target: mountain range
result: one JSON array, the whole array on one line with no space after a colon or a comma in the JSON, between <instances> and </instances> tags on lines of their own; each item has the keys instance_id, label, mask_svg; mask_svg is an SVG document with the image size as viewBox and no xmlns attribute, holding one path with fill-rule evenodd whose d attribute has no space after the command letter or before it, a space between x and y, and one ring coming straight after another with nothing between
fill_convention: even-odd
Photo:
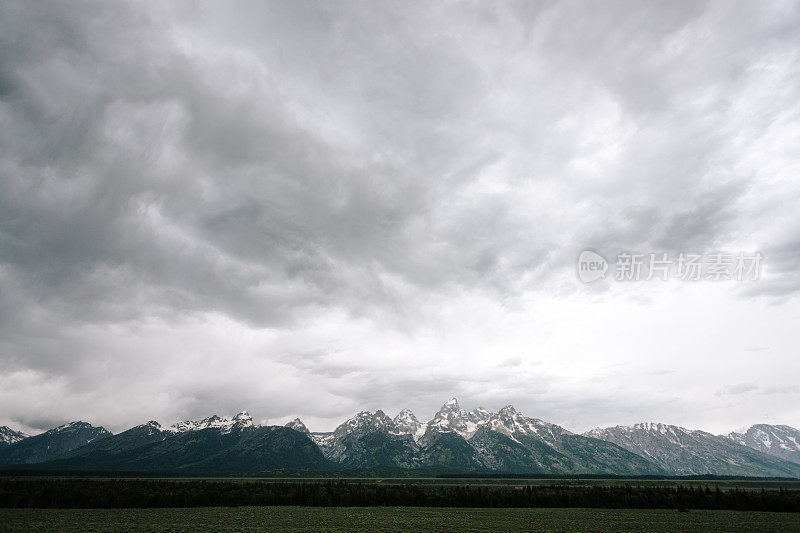
<instances>
[{"instance_id":1,"label":"mountain range","mask_svg":"<svg viewBox=\"0 0 800 533\"><path fill-rule=\"evenodd\" d=\"M382 411L358 413L331 432L311 432L299 418L281 426L257 426L246 411L228 419L214 415L199 421L184 421L165 428L154 420L115 435L84 422L73 422L32 437L0 426L0 466L7 468L34 468L38 470L176 472L220 474L255 474L279 471L339 471L367 469L465 473L668 475L710 475L800 477L800 432L788 426L756 425L744 432L721 436L659 423L650 423L594 429L581 435L544 420L527 417L509 405L494 413L482 408L467 412L453 398L444 404L431 420L423 423L407 408L391 418Z\"/></svg>"},{"instance_id":2,"label":"mountain range","mask_svg":"<svg viewBox=\"0 0 800 533\"><path fill-rule=\"evenodd\" d=\"M699 430L690 430L676 426L658 423L644 423L626 427L620 426L589 431L586 435L612 442L647 459L654 464L667 471L682 475L699 475L708 474L737 476L750 475L796 477L798 465L771 454L765 450L760 451L724 436L718 436Z\"/></svg>"},{"instance_id":3,"label":"mountain range","mask_svg":"<svg viewBox=\"0 0 800 533\"><path fill-rule=\"evenodd\" d=\"M426 423L420 422L410 410L403 410L393 420L381 411L359 413L329 433L309 433L328 460L342 468L383 468L387 467L460 471L489 471L543 473L594 473L615 472L632 475L661 473L660 469L637 455L609 442L574 434L556 425L522 415L509 405L494 414L480 407L470 412L461 410L456 399L451 399Z\"/></svg>"},{"instance_id":4,"label":"mountain range","mask_svg":"<svg viewBox=\"0 0 800 533\"><path fill-rule=\"evenodd\" d=\"M792 462L800 464L800 430L784 425L776 425L759 424L752 426L743 433L732 432L725 436L738 443Z\"/></svg>"},{"instance_id":5,"label":"mountain range","mask_svg":"<svg viewBox=\"0 0 800 533\"><path fill-rule=\"evenodd\" d=\"M111 433L101 427L95 427L88 423L79 421L69 423L52 429L41 434L20 439L0 449L0 465L7 464L32 464L43 463L71 450L84 446L94 441L111 437ZM0 431L9 429L4 426Z\"/></svg>"}]
</instances>

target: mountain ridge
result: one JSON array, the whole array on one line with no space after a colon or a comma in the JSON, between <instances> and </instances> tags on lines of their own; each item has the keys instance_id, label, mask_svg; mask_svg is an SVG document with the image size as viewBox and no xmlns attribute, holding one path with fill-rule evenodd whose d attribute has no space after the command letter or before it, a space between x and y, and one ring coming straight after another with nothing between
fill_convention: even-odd
<instances>
[{"instance_id":1,"label":"mountain ridge","mask_svg":"<svg viewBox=\"0 0 800 533\"><path fill-rule=\"evenodd\" d=\"M738 443L800 465L800 430L787 425L754 424L743 433L731 432L724 436Z\"/></svg>"},{"instance_id":2,"label":"mountain ridge","mask_svg":"<svg viewBox=\"0 0 800 533\"><path fill-rule=\"evenodd\" d=\"M85 422L77 421L64 424L40 434L25 438L4 447L0 448L0 465L15 464L33 464L46 462L72 450L91 443L96 440L102 440L113 435L102 427L97 427Z\"/></svg>"},{"instance_id":3,"label":"mountain ridge","mask_svg":"<svg viewBox=\"0 0 800 533\"><path fill-rule=\"evenodd\" d=\"M584 433L584 436L600 439L614 443L649 460L663 469L682 475L702 475L706 474L744 476L780 476L800 477L800 466L785 460L738 443L731 439L699 430L691 430L675 425L645 422L627 426L616 426L605 428L597 428Z\"/></svg>"},{"instance_id":4,"label":"mountain ridge","mask_svg":"<svg viewBox=\"0 0 800 533\"><path fill-rule=\"evenodd\" d=\"M21 431L12 429L7 426L0 426L0 448L11 445L24 439L31 436Z\"/></svg>"},{"instance_id":5,"label":"mountain ridge","mask_svg":"<svg viewBox=\"0 0 800 533\"><path fill-rule=\"evenodd\" d=\"M556 424L526 416L509 404L493 413L481 407L466 412L454 397L450 399L427 421L422 423L410 409L403 409L392 419L383 410L359 412L329 432L311 432L298 417L282 426L256 425L246 410L230 418L213 415L200 420L179 422L166 427L153 420L114 435L84 422L68 423L33 437L25 437L0 448L0 465L40 464L47 468L81 469L201 471L226 474L259 472L275 468L293 468L302 470L395 469L448 472L492 472L546 474L683 475L712 475L800 477L800 466L788 459L799 440L790 426L753 425L747 432L716 436L703 431L650 422L591 430L579 435ZM48 438L59 438L82 431L80 438L54 447L44 455L36 442ZM760 442L764 450L753 447Z\"/></svg>"}]
</instances>

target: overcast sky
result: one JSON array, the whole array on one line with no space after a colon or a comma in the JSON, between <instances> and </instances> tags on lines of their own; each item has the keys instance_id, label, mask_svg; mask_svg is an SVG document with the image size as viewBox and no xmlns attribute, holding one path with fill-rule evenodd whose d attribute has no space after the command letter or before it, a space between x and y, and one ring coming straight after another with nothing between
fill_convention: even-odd
<instances>
[{"instance_id":1,"label":"overcast sky","mask_svg":"<svg viewBox=\"0 0 800 533\"><path fill-rule=\"evenodd\" d=\"M800 8L798 2L319 2L3 2L0 6L0 423L34 432L77 418L118 431L154 418L164 423L247 410L261 423L281 423L299 415L312 430L329 430L359 410L410 408L426 420L452 395L467 409L513 404L524 413L580 432L597 426L659 421L720 432L755 423L800 424ZM587 247L612 258L622 250L665 253L725 251L764 254L761 275L757 281L581 281L576 277L576 257Z\"/></svg>"}]
</instances>

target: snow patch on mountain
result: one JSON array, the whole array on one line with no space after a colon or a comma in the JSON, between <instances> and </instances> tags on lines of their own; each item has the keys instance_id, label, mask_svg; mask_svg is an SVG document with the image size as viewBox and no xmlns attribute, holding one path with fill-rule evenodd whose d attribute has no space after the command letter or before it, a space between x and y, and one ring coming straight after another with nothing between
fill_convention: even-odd
<instances>
[{"instance_id":1,"label":"snow patch on mountain","mask_svg":"<svg viewBox=\"0 0 800 533\"><path fill-rule=\"evenodd\" d=\"M411 435L417 443L429 442L435 433L455 433L467 440L471 439L482 426L517 440L516 436L522 435L536 438L552 445L564 434L572 434L560 426L537 419L525 417L509 404L494 414L482 407L469 412L462 410L456 398L450 398L439 410L430 421L421 424L409 409L405 409L393 420L398 433ZM394 428L389 432L396 432Z\"/></svg>"},{"instance_id":2,"label":"snow patch on mountain","mask_svg":"<svg viewBox=\"0 0 800 533\"><path fill-rule=\"evenodd\" d=\"M394 434L400 434L402 433L392 419L387 416L382 410L378 410L374 413L367 411L362 411L342 424L334 430L334 435L341 437L356 432L363 433L384 430Z\"/></svg>"},{"instance_id":3,"label":"snow patch on mountain","mask_svg":"<svg viewBox=\"0 0 800 533\"><path fill-rule=\"evenodd\" d=\"M305 425L299 418L295 418L295 419L291 421L286 423L285 426L296 431L306 434L310 434L309 430Z\"/></svg>"},{"instance_id":4,"label":"snow patch on mountain","mask_svg":"<svg viewBox=\"0 0 800 533\"><path fill-rule=\"evenodd\" d=\"M392 420L399 432L412 435L416 435L423 425L410 409L404 409Z\"/></svg>"},{"instance_id":5,"label":"snow patch on mountain","mask_svg":"<svg viewBox=\"0 0 800 533\"><path fill-rule=\"evenodd\" d=\"M741 432L733 432L723 436L737 443L792 462L800 464L800 430L790 426L782 425L756 424Z\"/></svg>"},{"instance_id":6,"label":"snow patch on mountain","mask_svg":"<svg viewBox=\"0 0 800 533\"><path fill-rule=\"evenodd\" d=\"M363 410L340 425L332 433L312 433L311 437L320 447L326 457L335 461L342 462L348 458L348 442L373 432L381 432L396 436L406 435L392 419L387 416L383 411L378 410L373 413Z\"/></svg>"},{"instance_id":7,"label":"snow patch on mountain","mask_svg":"<svg viewBox=\"0 0 800 533\"><path fill-rule=\"evenodd\" d=\"M0 426L0 445L10 445L16 442L18 442L30 436L27 434L21 431L14 430L6 426Z\"/></svg>"},{"instance_id":8,"label":"snow patch on mountain","mask_svg":"<svg viewBox=\"0 0 800 533\"><path fill-rule=\"evenodd\" d=\"M796 477L800 471L796 465L763 452L741 444L734 439L716 435L700 430L690 430L679 426L650 422L646 422L628 426L618 426L606 428L596 428L583 435L609 441L650 460L665 470L682 474L700 475L711 474L743 476L761 476ZM763 444L763 435L753 431L754 440Z\"/></svg>"},{"instance_id":9,"label":"snow patch on mountain","mask_svg":"<svg viewBox=\"0 0 800 533\"><path fill-rule=\"evenodd\" d=\"M230 419L216 415L211 416L199 421L194 421L188 420L174 424L165 430L177 433L182 433L188 431L197 431L205 429L214 428L218 429L223 433L229 433L235 429L237 430L253 426L252 418L246 410L239 413Z\"/></svg>"},{"instance_id":10,"label":"snow patch on mountain","mask_svg":"<svg viewBox=\"0 0 800 533\"><path fill-rule=\"evenodd\" d=\"M313 441L324 450L328 449L331 446L334 436L333 432L315 432L310 434Z\"/></svg>"},{"instance_id":11,"label":"snow patch on mountain","mask_svg":"<svg viewBox=\"0 0 800 533\"><path fill-rule=\"evenodd\" d=\"M466 439L472 436L477 428L477 424L470 421L467 413L461 409L456 398L452 398L447 401L427 424L423 436L435 432L441 433L454 432L460 435Z\"/></svg>"},{"instance_id":12,"label":"snow patch on mountain","mask_svg":"<svg viewBox=\"0 0 800 533\"><path fill-rule=\"evenodd\" d=\"M146 423L131 429L139 429L143 433L148 435L152 435L162 433L168 430L170 428L163 428L160 423L154 420L151 420Z\"/></svg>"},{"instance_id":13,"label":"snow patch on mountain","mask_svg":"<svg viewBox=\"0 0 800 533\"><path fill-rule=\"evenodd\" d=\"M488 420L492 430L506 435L517 442L520 436L532 437L542 441L551 446L555 446L562 435L568 435L572 433L562 427L555 424L549 423L536 418L530 418L517 411L513 406L507 405L496 414L491 415Z\"/></svg>"}]
</instances>

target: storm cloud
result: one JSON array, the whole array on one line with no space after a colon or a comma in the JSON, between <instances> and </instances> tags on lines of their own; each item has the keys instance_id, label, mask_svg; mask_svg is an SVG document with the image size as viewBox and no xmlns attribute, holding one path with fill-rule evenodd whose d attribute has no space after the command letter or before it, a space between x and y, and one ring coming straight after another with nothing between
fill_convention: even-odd
<instances>
[{"instance_id":1,"label":"storm cloud","mask_svg":"<svg viewBox=\"0 0 800 533\"><path fill-rule=\"evenodd\" d=\"M577 429L671 415L669 422L723 429L773 419L800 425L797 354L796 329L800 272L800 68L800 5L796 2L551 3L289 2L216 4L188 2L4 2L0 5L0 422L36 431L78 417L118 430L158 416L164 422L244 409L271 423L299 415L314 429L327 429L356 410L414 408L422 418L453 394L467 407L515 404L527 413ZM751 283L584 285L575 278L575 257L586 247L604 252L762 251L765 261L762 279ZM780 391L736 405L745 381L750 389ZM770 350L752 354L746 347L766 345Z\"/></svg>"}]
</instances>

